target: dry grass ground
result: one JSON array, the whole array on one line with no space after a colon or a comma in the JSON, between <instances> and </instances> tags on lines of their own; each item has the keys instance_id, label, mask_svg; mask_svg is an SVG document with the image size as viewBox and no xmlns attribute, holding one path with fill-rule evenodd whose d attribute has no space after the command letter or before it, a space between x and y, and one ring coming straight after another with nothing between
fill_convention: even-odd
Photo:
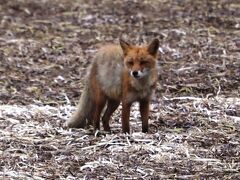
<instances>
[{"instance_id":1,"label":"dry grass ground","mask_svg":"<svg viewBox=\"0 0 240 180\"><path fill-rule=\"evenodd\" d=\"M98 1L76 0L71 1L63 0L0 0L0 178L7 179L190 179L239 179L240 175L240 38L240 3L236 0L227 1L223 0L200 1L188 0L184 1L170 0L157 1L153 0L140 1L114 1L104 0ZM74 110L84 84L84 76L97 48L104 43L117 43L120 36L134 43L140 43L148 41L154 37L158 37L161 42L159 50L159 83L151 105L150 133L142 134L137 104L132 108L131 121L131 135L125 135L121 133L121 106L115 113L111 121L112 134L105 134L101 132L92 133L88 130L78 129L69 129L64 126L66 120Z\"/></svg>"}]
</instances>

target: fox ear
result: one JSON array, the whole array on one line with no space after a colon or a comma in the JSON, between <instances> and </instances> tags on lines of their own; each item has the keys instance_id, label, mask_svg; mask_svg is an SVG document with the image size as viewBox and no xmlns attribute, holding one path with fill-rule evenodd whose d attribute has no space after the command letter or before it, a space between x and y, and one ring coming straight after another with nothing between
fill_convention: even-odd
<instances>
[{"instance_id":1,"label":"fox ear","mask_svg":"<svg viewBox=\"0 0 240 180\"><path fill-rule=\"evenodd\" d=\"M150 54L154 56L156 56L159 48L159 40L158 39L154 39L148 46L147 48L149 53Z\"/></svg>"},{"instance_id":2,"label":"fox ear","mask_svg":"<svg viewBox=\"0 0 240 180\"><path fill-rule=\"evenodd\" d=\"M123 41L125 40L119 39L119 42L125 56L128 52L128 50L133 46L127 42Z\"/></svg>"}]
</instances>

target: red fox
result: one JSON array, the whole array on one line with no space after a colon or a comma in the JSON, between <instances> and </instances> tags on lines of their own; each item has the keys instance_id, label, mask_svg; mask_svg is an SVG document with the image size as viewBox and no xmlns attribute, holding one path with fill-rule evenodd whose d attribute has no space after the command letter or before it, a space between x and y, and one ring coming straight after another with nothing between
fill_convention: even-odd
<instances>
[{"instance_id":1,"label":"red fox","mask_svg":"<svg viewBox=\"0 0 240 180\"><path fill-rule=\"evenodd\" d=\"M142 132L148 132L149 104L151 95L158 79L157 70L157 57L159 45L159 39L154 39L149 45L141 46L132 45L120 39L120 45L108 45L100 49L96 55L94 60L88 72L84 89L82 94L76 111L72 117L67 122L67 126L71 128L84 128L86 124L91 125L96 129L100 129L100 118L102 111L107 103L106 109L102 117L102 120L104 131L110 131L109 121L112 114L118 107L121 101L122 103L122 129L123 133L130 133L129 123L130 109L133 102L139 102L140 106L140 112L142 123Z\"/></svg>"}]
</instances>

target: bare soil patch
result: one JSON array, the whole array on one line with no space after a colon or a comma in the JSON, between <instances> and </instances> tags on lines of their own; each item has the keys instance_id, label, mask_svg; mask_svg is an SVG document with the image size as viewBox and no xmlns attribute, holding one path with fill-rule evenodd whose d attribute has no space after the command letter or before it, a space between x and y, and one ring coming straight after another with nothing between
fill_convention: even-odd
<instances>
[{"instance_id":1,"label":"bare soil patch","mask_svg":"<svg viewBox=\"0 0 240 180\"><path fill-rule=\"evenodd\" d=\"M182 1L170 0L158 1L152 0L140 1L111 1L105 0L97 1L75 0L70 1L64 0L15 0L11 1L0 0L0 177L10 179L149 179L238 179L240 175L240 17L240 4L237 0L199 1L190 0ZM131 117L131 135L125 135L121 133L121 107L116 111L112 119L112 134L106 134L99 132L93 134L89 130L77 129L69 129L64 126L66 120L74 110L84 85L84 76L97 48L106 43L118 43L119 36L135 43L149 42L153 37L159 37L161 44L159 50L159 83L151 105L150 133L146 134L141 133L141 126L137 105L133 107Z\"/></svg>"}]
</instances>

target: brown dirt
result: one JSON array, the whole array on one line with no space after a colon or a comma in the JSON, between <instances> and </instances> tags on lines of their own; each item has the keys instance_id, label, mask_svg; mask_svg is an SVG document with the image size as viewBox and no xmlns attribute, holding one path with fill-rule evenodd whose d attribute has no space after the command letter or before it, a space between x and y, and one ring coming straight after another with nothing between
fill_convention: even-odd
<instances>
[{"instance_id":1,"label":"brown dirt","mask_svg":"<svg viewBox=\"0 0 240 180\"><path fill-rule=\"evenodd\" d=\"M158 1L154 0L114 1L104 0L98 1L76 0L69 1L65 0L0 0L0 178L9 179L153 179L238 179L240 175L240 38L240 4L238 0L227 1L223 0L200 1L188 0L183 1L171 0ZM150 134L140 133L141 125L137 106L132 107L131 122L132 135L125 135L121 133L120 119L121 107L117 110L112 119L112 134L106 134L99 132L94 135L87 130L72 130L64 127L64 123L74 110L84 84L84 76L97 48L106 43L117 43L120 37L128 40L133 43L141 43L149 41L156 36L161 40L159 62L159 83L152 102L152 113L150 119Z\"/></svg>"}]
</instances>

